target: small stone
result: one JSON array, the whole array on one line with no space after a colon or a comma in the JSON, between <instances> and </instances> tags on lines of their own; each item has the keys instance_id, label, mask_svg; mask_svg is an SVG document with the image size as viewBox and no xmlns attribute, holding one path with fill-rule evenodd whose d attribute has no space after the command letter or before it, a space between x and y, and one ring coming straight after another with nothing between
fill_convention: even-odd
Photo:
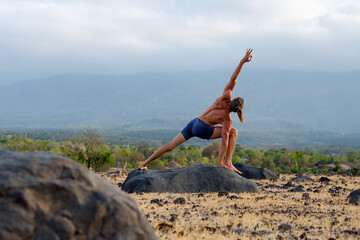
<instances>
[{"instance_id":1,"label":"small stone","mask_svg":"<svg viewBox=\"0 0 360 240\"><path fill-rule=\"evenodd\" d=\"M232 229L232 232L235 233L240 234L246 231L245 230L244 228L238 228L236 229Z\"/></svg>"},{"instance_id":2,"label":"small stone","mask_svg":"<svg viewBox=\"0 0 360 240\"><path fill-rule=\"evenodd\" d=\"M276 240L283 240L284 239L281 235L277 235Z\"/></svg>"},{"instance_id":3,"label":"small stone","mask_svg":"<svg viewBox=\"0 0 360 240\"><path fill-rule=\"evenodd\" d=\"M172 222L173 222L177 219L178 215L176 214L170 214L171 217L169 221Z\"/></svg>"},{"instance_id":4,"label":"small stone","mask_svg":"<svg viewBox=\"0 0 360 240\"><path fill-rule=\"evenodd\" d=\"M301 234L299 238L302 239L307 239L306 233L305 232Z\"/></svg>"},{"instance_id":5,"label":"small stone","mask_svg":"<svg viewBox=\"0 0 360 240\"><path fill-rule=\"evenodd\" d=\"M218 216L218 212L215 211L211 213L211 215L216 216Z\"/></svg>"},{"instance_id":6,"label":"small stone","mask_svg":"<svg viewBox=\"0 0 360 240\"><path fill-rule=\"evenodd\" d=\"M358 231L354 230L345 230L342 232L352 235L358 235Z\"/></svg>"},{"instance_id":7,"label":"small stone","mask_svg":"<svg viewBox=\"0 0 360 240\"><path fill-rule=\"evenodd\" d=\"M291 229L292 227L288 224L284 224L286 223L282 224L278 227L278 230L283 232Z\"/></svg>"},{"instance_id":8,"label":"small stone","mask_svg":"<svg viewBox=\"0 0 360 240\"><path fill-rule=\"evenodd\" d=\"M292 181L288 181L285 185L282 186L286 187L294 187L295 186Z\"/></svg>"},{"instance_id":9,"label":"small stone","mask_svg":"<svg viewBox=\"0 0 360 240\"><path fill-rule=\"evenodd\" d=\"M174 226L166 223L160 223L157 227L158 230L162 232L166 233L171 230L173 230Z\"/></svg>"},{"instance_id":10,"label":"small stone","mask_svg":"<svg viewBox=\"0 0 360 240\"><path fill-rule=\"evenodd\" d=\"M190 212L188 211L184 211L183 216L190 215Z\"/></svg>"},{"instance_id":11,"label":"small stone","mask_svg":"<svg viewBox=\"0 0 360 240\"><path fill-rule=\"evenodd\" d=\"M302 200L309 200L310 198L309 194L307 193L303 193L302 198Z\"/></svg>"},{"instance_id":12,"label":"small stone","mask_svg":"<svg viewBox=\"0 0 360 240\"><path fill-rule=\"evenodd\" d=\"M149 202L151 203L155 203L159 205L159 206L163 206L163 205L159 199L153 199Z\"/></svg>"},{"instance_id":13,"label":"small stone","mask_svg":"<svg viewBox=\"0 0 360 240\"><path fill-rule=\"evenodd\" d=\"M264 236L265 235L269 234L271 233L264 230L260 230L258 231L252 231L251 234L256 235Z\"/></svg>"},{"instance_id":14,"label":"small stone","mask_svg":"<svg viewBox=\"0 0 360 240\"><path fill-rule=\"evenodd\" d=\"M292 234L291 233L291 237L295 240L299 239L298 238L296 235Z\"/></svg>"},{"instance_id":15,"label":"small stone","mask_svg":"<svg viewBox=\"0 0 360 240\"><path fill-rule=\"evenodd\" d=\"M332 180L326 177L322 177L318 180L321 182L329 182Z\"/></svg>"},{"instance_id":16,"label":"small stone","mask_svg":"<svg viewBox=\"0 0 360 240\"><path fill-rule=\"evenodd\" d=\"M216 228L207 226L203 227L206 228L204 229L213 233L217 232L216 231Z\"/></svg>"},{"instance_id":17,"label":"small stone","mask_svg":"<svg viewBox=\"0 0 360 240\"><path fill-rule=\"evenodd\" d=\"M227 196L230 194L227 192L219 192L218 195L219 197L223 196Z\"/></svg>"},{"instance_id":18,"label":"small stone","mask_svg":"<svg viewBox=\"0 0 360 240\"><path fill-rule=\"evenodd\" d=\"M233 199L237 199L240 198L235 195L231 195L231 196L227 198L233 200Z\"/></svg>"},{"instance_id":19,"label":"small stone","mask_svg":"<svg viewBox=\"0 0 360 240\"><path fill-rule=\"evenodd\" d=\"M175 204L185 204L186 202L186 200L182 197L180 197L176 199L172 202Z\"/></svg>"},{"instance_id":20,"label":"small stone","mask_svg":"<svg viewBox=\"0 0 360 240\"><path fill-rule=\"evenodd\" d=\"M333 226L339 223L340 222L336 219L334 219L334 221L330 224Z\"/></svg>"},{"instance_id":21,"label":"small stone","mask_svg":"<svg viewBox=\"0 0 360 240\"><path fill-rule=\"evenodd\" d=\"M287 191L289 192L304 192L303 188L299 187L294 188Z\"/></svg>"}]
</instances>

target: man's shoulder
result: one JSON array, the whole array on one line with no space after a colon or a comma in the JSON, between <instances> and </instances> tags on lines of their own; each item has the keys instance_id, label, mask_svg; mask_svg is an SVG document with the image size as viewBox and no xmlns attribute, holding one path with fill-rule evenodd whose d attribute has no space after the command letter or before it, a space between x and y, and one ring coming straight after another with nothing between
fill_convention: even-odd
<instances>
[{"instance_id":1,"label":"man's shoulder","mask_svg":"<svg viewBox=\"0 0 360 240\"><path fill-rule=\"evenodd\" d=\"M225 95L218 97L217 100L226 102L230 102L231 100L231 98L227 96L223 96Z\"/></svg>"},{"instance_id":2,"label":"man's shoulder","mask_svg":"<svg viewBox=\"0 0 360 240\"><path fill-rule=\"evenodd\" d=\"M213 104L214 105L224 104L228 104L230 101L230 99L220 96L220 97L215 100Z\"/></svg>"}]
</instances>

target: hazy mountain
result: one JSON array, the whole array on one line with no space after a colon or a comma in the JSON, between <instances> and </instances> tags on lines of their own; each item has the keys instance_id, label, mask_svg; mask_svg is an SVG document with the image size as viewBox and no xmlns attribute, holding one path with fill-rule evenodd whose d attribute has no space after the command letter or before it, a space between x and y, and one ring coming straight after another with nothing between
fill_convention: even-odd
<instances>
[{"instance_id":1,"label":"hazy mountain","mask_svg":"<svg viewBox=\"0 0 360 240\"><path fill-rule=\"evenodd\" d=\"M120 75L116 76L102 75L77 75L57 76L44 79L24 81L11 85L0 87L0 127L33 126L84 126L88 125L119 126L141 128L180 128L191 119L200 114L221 94L233 71L225 71L198 73L156 74ZM323 73L271 71L246 69L240 74L233 96L242 96L245 100L244 114L246 123L242 127L246 129L265 130L305 130L313 129L343 131L360 131L360 110L359 106L360 73ZM233 115L238 126L237 116Z\"/></svg>"}]
</instances>

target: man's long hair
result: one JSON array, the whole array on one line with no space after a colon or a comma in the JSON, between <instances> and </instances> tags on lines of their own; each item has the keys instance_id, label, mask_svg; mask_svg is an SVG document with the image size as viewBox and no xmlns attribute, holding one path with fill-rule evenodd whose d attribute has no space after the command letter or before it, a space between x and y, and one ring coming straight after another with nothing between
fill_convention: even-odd
<instances>
[{"instance_id":1,"label":"man's long hair","mask_svg":"<svg viewBox=\"0 0 360 240\"><path fill-rule=\"evenodd\" d=\"M240 122L242 123L244 122L243 113L242 109L244 105L244 101L243 98L239 97L235 98L230 102L230 110L233 112L237 112Z\"/></svg>"}]
</instances>

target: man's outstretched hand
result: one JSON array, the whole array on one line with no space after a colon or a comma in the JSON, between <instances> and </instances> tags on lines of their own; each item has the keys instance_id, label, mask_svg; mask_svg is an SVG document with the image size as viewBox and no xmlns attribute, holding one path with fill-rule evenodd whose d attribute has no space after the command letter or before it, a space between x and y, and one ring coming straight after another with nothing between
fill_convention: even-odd
<instances>
[{"instance_id":1,"label":"man's outstretched hand","mask_svg":"<svg viewBox=\"0 0 360 240\"><path fill-rule=\"evenodd\" d=\"M250 62L252 59L252 55L251 54L253 50L254 49L250 49L250 48L246 50L246 53L242 60L244 62Z\"/></svg>"}]
</instances>

